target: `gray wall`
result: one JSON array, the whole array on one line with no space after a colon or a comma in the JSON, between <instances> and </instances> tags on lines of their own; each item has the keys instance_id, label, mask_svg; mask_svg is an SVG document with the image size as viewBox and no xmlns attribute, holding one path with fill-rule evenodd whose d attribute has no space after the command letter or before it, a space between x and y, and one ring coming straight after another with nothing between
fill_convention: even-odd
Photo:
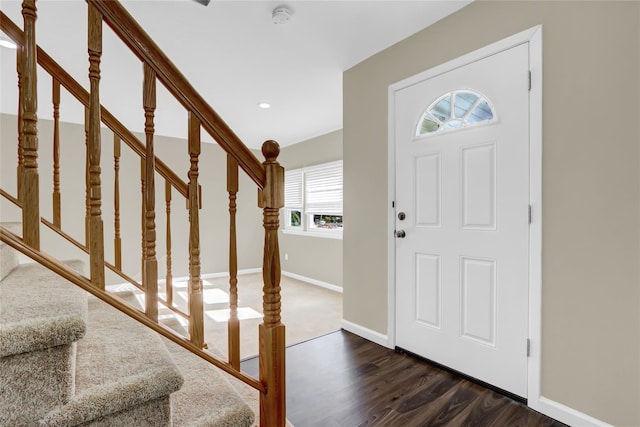
<instances>
[{"instance_id":1,"label":"gray wall","mask_svg":"<svg viewBox=\"0 0 640 427\"><path fill-rule=\"evenodd\" d=\"M639 2L526 2L476 1L453 15L353 67L344 73L344 129L345 217L350 219L344 233L344 319L386 335L387 331L387 107L388 85L538 24L543 24L544 53L543 159L542 394L548 398L618 426L640 425L640 283L639 268L640 246L639 102L640 10Z\"/></svg>"},{"instance_id":2,"label":"gray wall","mask_svg":"<svg viewBox=\"0 0 640 427\"><path fill-rule=\"evenodd\" d=\"M310 237L284 233L280 231L281 266L284 271L296 274L338 286L342 286L343 268L343 259L342 240L322 237ZM287 169L295 169L338 160L342 160L342 131L340 130L327 134L283 148L279 157L280 163ZM285 254L288 254L288 260L285 260Z\"/></svg>"},{"instance_id":3,"label":"gray wall","mask_svg":"<svg viewBox=\"0 0 640 427\"><path fill-rule=\"evenodd\" d=\"M228 239L229 229L228 196L226 192L226 154L216 145L203 143L200 164L199 182L203 188L203 207L200 212L201 265L203 274L228 271ZM61 123L61 165L62 229L80 241L84 240L84 207L85 203L84 172L85 155L84 127L76 124ZM135 279L140 277L141 230L140 161L123 142L120 166L121 226L124 271ZM261 267L263 241L262 212L257 206L256 186L241 171L238 198L238 261L240 269ZM113 134L104 128L102 134L102 206L105 240L105 258L113 263L113 180ZM173 276L188 276L188 244L189 228L185 199L174 190L171 208ZM39 161L41 204L41 215L52 221L52 121L40 118L39 123ZM15 195L16 181L16 116L1 114L1 187ZM186 140L156 136L155 141L156 156L169 165L186 182L189 165ZM156 173L156 206L157 254L160 278L164 277L166 264L164 180ZM83 253L56 237L43 226L43 249L63 259L84 257ZM20 212L3 198L0 202L0 217L1 221L20 220ZM121 283L122 279L108 274L107 283Z\"/></svg>"}]
</instances>

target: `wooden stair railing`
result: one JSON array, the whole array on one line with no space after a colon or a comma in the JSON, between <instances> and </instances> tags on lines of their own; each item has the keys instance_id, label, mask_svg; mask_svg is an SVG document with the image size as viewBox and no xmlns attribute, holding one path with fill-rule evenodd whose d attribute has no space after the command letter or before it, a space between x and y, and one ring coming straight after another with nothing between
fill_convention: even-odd
<instances>
[{"instance_id":1,"label":"wooden stair railing","mask_svg":"<svg viewBox=\"0 0 640 427\"><path fill-rule=\"evenodd\" d=\"M85 107L85 137L88 142L89 102L89 93L41 48L37 46L37 61L39 66L52 77L53 120L54 124L53 141L53 222L43 218L39 219L41 223L71 242L76 247L88 253L89 241L89 219L90 215L89 192L89 185L86 185L86 227L85 243L82 243L62 231L61 222L60 157L60 137L59 120L60 88L63 88ZM101 120L114 134L114 241L114 263L104 262L105 267L135 287L141 288L140 284L122 271L122 252L120 230L119 162L122 142L141 158L141 164L145 166L146 150L145 145L103 106L101 106ZM10 37L18 46L17 65L19 91L21 87L23 66L21 60L22 46L25 42L25 34L0 10L0 24L2 31ZM159 159L154 159L156 171L168 185L186 199L188 195L188 185L171 169ZM18 109L18 159L17 178L18 186L17 197L10 197L6 190L2 193L9 201L22 208L21 193L22 172L24 168L24 159L22 143L21 108ZM89 156L86 155L86 168L88 173ZM23 104L21 95L18 101ZM89 175L86 173L87 183Z\"/></svg>"},{"instance_id":2,"label":"wooden stair railing","mask_svg":"<svg viewBox=\"0 0 640 427\"><path fill-rule=\"evenodd\" d=\"M18 123L18 196L14 197L2 189L1 194L23 209L23 239L3 229L0 238L7 243L119 309L248 384L260 392L260 424L264 426L284 426L286 421L285 394L285 328L281 321L280 280L280 265L278 244L279 210L284 204L284 170L278 163L279 145L273 141L264 142L262 149L265 160L262 164L211 107L204 100L118 1L88 0L88 45L90 89L88 93L67 73L36 45L35 32L36 11L35 0L23 0L24 33L4 15L0 14L2 30L19 45L17 67L19 94ZM227 186L230 221L229 242L229 275L230 315L228 325L228 361L221 360L205 350L200 262L199 213L201 206L201 188L198 182L201 149L200 132L202 127L227 153ZM260 377L258 382L240 371L239 328L237 290L236 199L240 168L258 185L258 205L264 210L263 301L264 322L259 326ZM64 87L86 107L86 240L83 245L61 230L60 152L59 121L60 87ZM143 105L145 120L145 145L100 105L100 65L102 50L102 24L103 20L143 63ZM141 159L142 219L142 284L138 283L122 272L122 244L120 234L119 172L120 142L125 142ZM190 160L188 185L180 181L175 173L154 156L156 80L160 81L187 111L189 117L187 150ZM39 200L36 67L37 63L52 76L54 132L53 145L53 223L39 217ZM189 256L188 313L183 313L173 305L171 234L171 200L173 187L187 199L189 218ZM101 122L114 133L114 264L105 261L101 185ZM78 277L39 251L39 221L88 253L90 258L90 280ZM163 177L165 189L167 250L166 301L158 298L158 261L156 256L155 173ZM145 309L143 314L104 292L105 266L145 292ZM158 323L158 302L189 321L189 339L180 338Z\"/></svg>"},{"instance_id":3,"label":"wooden stair railing","mask_svg":"<svg viewBox=\"0 0 640 427\"><path fill-rule=\"evenodd\" d=\"M185 109L195 115L201 123L203 127L225 151L237 159L239 165L252 180L262 189L265 184L265 173L264 168L260 162L216 112L193 87L184 76L118 1L88 0L86 1L100 11L105 22L114 32L142 62L148 64L155 72L159 80Z\"/></svg>"},{"instance_id":4,"label":"wooden stair railing","mask_svg":"<svg viewBox=\"0 0 640 427\"><path fill-rule=\"evenodd\" d=\"M164 325L150 319L143 313L125 302L121 299L95 287L91 281L55 258L26 244L24 240L0 225L0 240L21 253L68 280L105 302L189 351L195 354L262 393L266 393L267 386L261 382L235 369L229 364L219 359L210 353L194 345L191 341L180 336Z\"/></svg>"}]
</instances>

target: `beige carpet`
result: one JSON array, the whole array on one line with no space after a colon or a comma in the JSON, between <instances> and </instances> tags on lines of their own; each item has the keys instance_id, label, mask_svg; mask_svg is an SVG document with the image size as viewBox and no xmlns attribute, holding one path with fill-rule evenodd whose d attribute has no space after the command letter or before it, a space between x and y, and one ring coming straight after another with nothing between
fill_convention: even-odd
<instances>
[{"instance_id":1,"label":"beige carpet","mask_svg":"<svg viewBox=\"0 0 640 427\"><path fill-rule=\"evenodd\" d=\"M282 320L286 327L286 342L287 346L314 338L340 329L340 324L342 317L342 295L343 294L283 276L281 281L282 295ZM241 338L241 359L258 355L258 326L262 321L262 274L251 274L238 277L240 330ZM229 310L228 278L205 279L203 284L205 308L205 340L212 349L217 349L224 355L228 354L227 322ZM174 286L174 304L181 309L186 311L187 286L186 282L176 282ZM166 310L160 310L161 321L169 323L177 320L186 329L186 321Z\"/></svg>"},{"instance_id":2,"label":"beige carpet","mask_svg":"<svg viewBox=\"0 0 640 427\"><path fill-rule=\"evenodd\" d=\"M283 276L281 280L282 296L282 320L286 327L286 345L288 346L339 330L342 317L342 294L297 280ZM205 325L205 339L209 346L209 350L223 358L227 358L227 325L229 296L228 291L228 278L204 279ZM249 358L258 355L258 326L262 319L262 274L240 275L238 279L239 301L239 316L241 320L241 359ZM233 377L223 373L252 409L259 420L259 393ZM168 326L181 333L186 335L187 326L185 320L166 309L159 309L160 320ZM174 304L186 312L187 282L175 282L174 287ZM144 307L143 296L137 291L139 306ZM161 283L158 288L164 289ZM128 288L127 284L120 288Z\"/></svg>"}]
</instances>

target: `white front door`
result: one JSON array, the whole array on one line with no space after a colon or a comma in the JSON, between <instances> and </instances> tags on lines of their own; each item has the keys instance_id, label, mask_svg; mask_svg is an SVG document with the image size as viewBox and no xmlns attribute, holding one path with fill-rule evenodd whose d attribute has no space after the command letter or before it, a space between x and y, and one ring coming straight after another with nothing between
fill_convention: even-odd
<instances>
[{"instance_id":1,"label":"white front door","mask_svg":"<svg viewBox=\"0 0 640 427\"><path fill-rule=\"evenodd\" d=\"M528 264L529 252L529 118L528 45L523 44L419 82L395 92L394 107L395 112L396 206L396 345L404 349L520 396L527 397Z\"/></svg>"}]
</instances>

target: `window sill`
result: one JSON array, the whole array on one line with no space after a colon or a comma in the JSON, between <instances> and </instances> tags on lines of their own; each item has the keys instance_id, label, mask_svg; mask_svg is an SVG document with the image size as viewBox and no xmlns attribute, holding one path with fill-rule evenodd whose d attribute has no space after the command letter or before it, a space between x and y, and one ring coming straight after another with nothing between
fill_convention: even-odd
<instances>
[{"instance_id":1,"label":"window sill","mask_svg":"<svg viewBox=\"0 0 640 427\"><path fill-rule=\"evenodd\" d=\"M336 233L332 232L312 231L297 230L287 229L281 229L282 234L296 235L308 237L330 238L331 239L342 240L342 232Z\"/></svg>"}]
</instances>

